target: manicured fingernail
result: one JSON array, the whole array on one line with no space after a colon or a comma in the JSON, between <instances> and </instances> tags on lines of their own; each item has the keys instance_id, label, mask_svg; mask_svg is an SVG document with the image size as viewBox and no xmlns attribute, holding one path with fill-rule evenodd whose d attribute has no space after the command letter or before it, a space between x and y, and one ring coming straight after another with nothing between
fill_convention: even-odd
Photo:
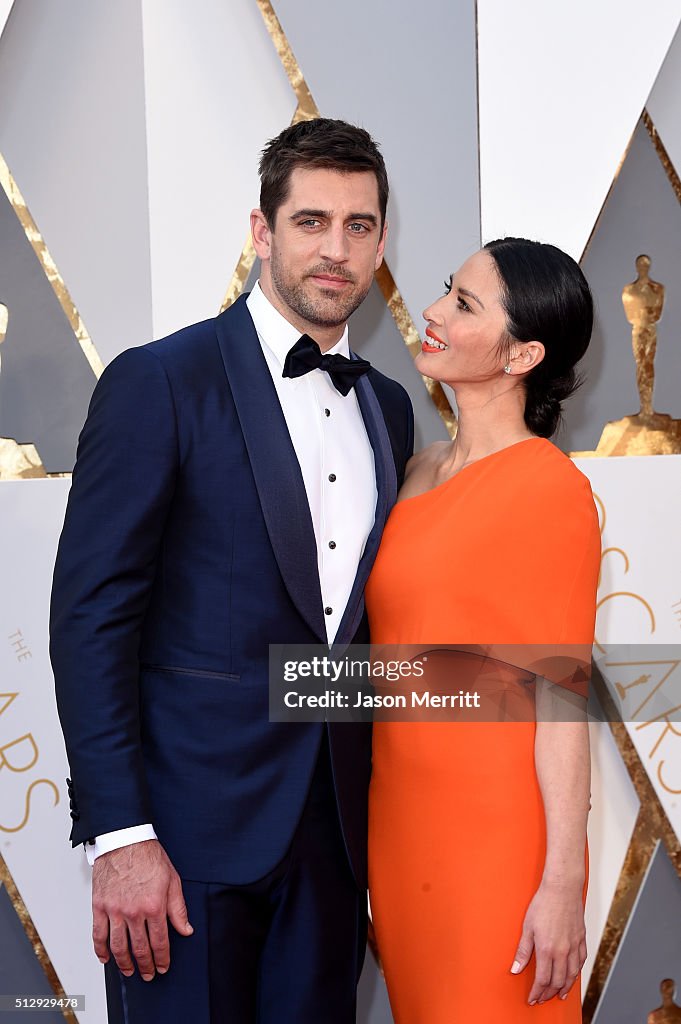
<instances>
[{"instance_id":1,"label":"manicured fingernail","mask_svg":"<svg viewBox=\"0 0 681 1024\"><path fill-rule=\"evenodd\" d=\"M521 966L520 962L516 960L515 960L512 965L511 969L511 973L515 974L519 973Z\"/></svg>"},{"instance_id":2,"label":"manicured fingernail","mask_svg":"<svg viewBox=\"0 0 681 1024\"><path fill-rule=\"evenodd\" d=\"M567 997L567 993L563 994L560 997L561 1000L565 1000Z\"/></svg>"},{"instance_id":3,"label":"manicured fingernail","mask_svg":"<svg viewBox=\"0 0 681 1024\"><path fill-rule=\"evenodd\" d=\"M151 974L143 974L142 977L145 982L151 981L155 975Z\"/></svg>"},{"instance_id":4,"label":"manicured fingernail","mask_svg":"<svg viewBox=\"0 0 681 1024\"><path fill-rule=\"evenodd\" d=\"M157 967L157 972L160 974L164 974L167 972L168 968L166 967Z\"/></svg>"},{"instance_id":5,"label":"manicured fingernail","mask_svg":"<svg viewBox=\"0 0 681 1024\"><path fill-rule=\"evenodd\" d=\"M530 1001L529 1005L532 1006L534 1006L536 1004L537 1000L536 999L531 1001Z\"/></svg>"}]
</instances>

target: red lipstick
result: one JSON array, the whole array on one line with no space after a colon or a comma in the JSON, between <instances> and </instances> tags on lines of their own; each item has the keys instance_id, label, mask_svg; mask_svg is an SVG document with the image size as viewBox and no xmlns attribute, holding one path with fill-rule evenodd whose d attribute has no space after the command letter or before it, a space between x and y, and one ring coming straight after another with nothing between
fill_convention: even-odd
<instances>
[{"instance_id":1,"label":"red lipstick","mask_svg":"<svg viewBox=\"0 0 681 1024\"><path fill-rule=\"evenodd\" d=\"M446 350L435 346L429 345L426 341L422 341L422 351L425 352L438 353ZM427 336L442 344L446 344L429 326L425 332Z\"/></svg>"}]
</instances>

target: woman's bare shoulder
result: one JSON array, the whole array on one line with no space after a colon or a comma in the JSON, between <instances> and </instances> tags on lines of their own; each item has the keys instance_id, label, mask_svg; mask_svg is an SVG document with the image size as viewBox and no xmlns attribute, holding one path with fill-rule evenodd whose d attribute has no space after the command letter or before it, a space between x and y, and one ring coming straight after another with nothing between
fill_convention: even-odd
<instances>
[{"instance_id":1,"label":"woman's bare shoulder","mask_svg":"<svg viewBox=\"0 0 681 1024\"><path fill-rule=\"evenodd\" d=\"M404 480L400 494L400 498L409 497L424 490L429 489L436 474L437 467L445 456L451 442L443 441L438 441L417 452L407 463Z\"/></svg>"},{"instance_id":2,"label":"woman's bare shoulder","mask_svg":"<svg viewBox=\"0 0 681 1024\"><path fill-rule=\"evenodd\" d=\"M436 441L414 454L408 462L405 471L405 481L415 471L436 465L444 456L446 451L450 448L452 442L446 441Z\"/></svg>"}]
</instances>

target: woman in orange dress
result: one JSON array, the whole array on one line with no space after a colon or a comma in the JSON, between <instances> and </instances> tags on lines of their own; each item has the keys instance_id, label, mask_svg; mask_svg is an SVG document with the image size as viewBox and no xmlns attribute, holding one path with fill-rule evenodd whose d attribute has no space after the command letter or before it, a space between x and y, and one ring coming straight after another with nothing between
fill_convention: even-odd
<instances>
[{"instance_id":1,"label":"woman in orange dress","mask_svg":"<svg viewBox=\"0 0 681 1024\"><path fill-rule=\"evenodd\" d=\"M576 262L554 247L520 239L502 239L473 255L452 277L447 292L423 313L429 325L416 366L423 374L454 387L459 415L457 439L432 445L412 458L366 591L373 643L394 645L519 644L592 645L601 541L589 480L548 440L558 425L562 401L576 388L575 366L589 344L593 317L590 290ZM375 722L369 829L370 895L375 932L396 1024L507 1024L528 1021L574 1024L581 1020L579 974L586 956L583 904L586 886L586 827L589 804L589 755L587 721L557 721L537 715L537 722Z\"/></svg>"}]
</instances>

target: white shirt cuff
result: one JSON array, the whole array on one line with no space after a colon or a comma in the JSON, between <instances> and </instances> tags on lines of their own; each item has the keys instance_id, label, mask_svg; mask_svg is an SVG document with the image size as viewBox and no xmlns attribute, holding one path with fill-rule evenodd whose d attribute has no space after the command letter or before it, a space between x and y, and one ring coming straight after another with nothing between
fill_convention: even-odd
<instances>
[{"instance_id":1,"label":"white shirt cuff","mask_svg":"<svg viewBox=\"0 0 681 1024\"><path fill-rule=\"evenodd\" d=\"M119 848L139 842L158 838L151 824L143 824L109 832L96 837L94 844L85 842L85 849L88 862L91 867L98 857Z\"/></svg>"}]
</instances>

